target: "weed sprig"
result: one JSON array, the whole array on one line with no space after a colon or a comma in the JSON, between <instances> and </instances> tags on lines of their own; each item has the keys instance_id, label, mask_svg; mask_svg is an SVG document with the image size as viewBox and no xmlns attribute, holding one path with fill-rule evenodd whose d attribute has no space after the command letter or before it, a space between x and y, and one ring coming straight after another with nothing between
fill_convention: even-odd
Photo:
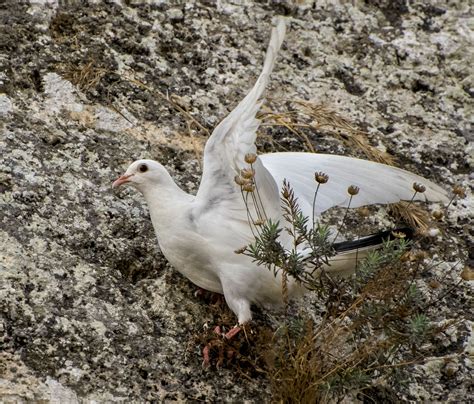
<instances>
[{"instance_id":1,"label":"weed sprig","mask_svg":"<svg viewBox=\"0 0 474 404\"><path fill-rule=\"evenodd\" d=\"M324 402L344 396L348 391L362 391L370 387L373 379L394 380L403 378L403 368L424 360L423 345L442 331L455 324L448 322L442 328L435 326L429 317L427 308L433 305L433 299L428 299L419 287L425 254L410 251L412 243L404 234L393 232L393 237L386 239L380 247L361 256L354 275L348 278L335 278L326 270L337 253L334 242L335 238L328 226L319 225L313 216L311 221L303 213L289 182L284 181L281 192L282 221L263 220L259 225L254 242L238 251L250 257L258 264L273 271L275 276L281 272L283 301L288 304L288 282L295 281L318 293L320 303L323 298L325 311L320 314L321 320L316 323L308 317L288 316L286 322L275 335L265 354L268 375L272 383L275 399L284 402ZM352 200L360 191L356 186L349 186L349 202L343 218L336 231L336 238L344 224ZM319 189L330 179L323 173L316 173L315 178L317 183L313 203L314 212ZM422 184L413 184L414 194L425 192ZM243 197L251 217L255 208ZM438 299L444 298L445 294L438 289Z\"/></svg>"}]
</instances>

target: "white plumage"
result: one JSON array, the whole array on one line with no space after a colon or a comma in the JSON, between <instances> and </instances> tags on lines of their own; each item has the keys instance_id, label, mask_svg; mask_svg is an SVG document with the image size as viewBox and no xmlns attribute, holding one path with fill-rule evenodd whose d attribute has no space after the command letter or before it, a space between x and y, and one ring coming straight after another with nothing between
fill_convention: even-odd
<instances>
[{"instance_id":1,"label":"white plumage","mask_svg":"<svg viewBox=\"0 0 474 404\"><path fill-rule=\"evenodd\" d=\"M129 183L142 192L149 207L151 219L163 254L175 268L197 285L205 289L224 294L227 303L236 315L240 324L251 320L250 304L254 303L272 307L282 303L281 279L265 268L259 267L247 256L235 254L235 250L253 241L240 188L234 181L235 175L247 165L244 160L246 153L255 153L255 138L259 122L255 116L261 104L261 98L266 86L285 33L285 22L281 17L272 33L262 72L254 87L232 112L216 127L205 147L203 176L197 196L189 195L179 188L162 165L150 160L140 160L131 164L124 175L114 182L114 186ZM281 220L279 189L284 179L288 179L306 215L312 216L312 201L315 189L314 173L319 170L329 175L329 181L321 187L317 198L316 215L334 206L347 206L348 198L347 189L349 185L357 185L361 191L353 200L352 207L374 204L384 204L410 199L413 195L412 182L422 182L428 190L423 194L419 194L417 199L425 198L432 201L445 201L448 197L443 189L419 176L400 169L373 162L347 157L323 154L297 153L275 153L261 155L254 164L256 182L267 215L274 220ZM291 298L304 292L303 288L295 282L290 282L289 292ZM337 270L349 262L336 257L329 270Z\"/></svg>"}]
</instances>

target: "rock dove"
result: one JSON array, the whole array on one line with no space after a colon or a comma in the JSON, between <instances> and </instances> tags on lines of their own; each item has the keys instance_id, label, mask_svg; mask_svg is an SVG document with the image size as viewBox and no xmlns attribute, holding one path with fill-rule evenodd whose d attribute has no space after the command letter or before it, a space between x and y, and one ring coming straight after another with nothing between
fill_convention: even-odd
<instances>
[{"instance_id":1,"label":"rock dove","mask_svg":"<svg viewBox=\"0 0 474 404\"><path fill-rule=\"evenodd\" d=\"M353 184L361 189L350 205L354 208L366 205L392 203L413 198L413 182L423 183L427 190L416 197L434 201L446 201L448 195L442 188L419 176L398 168L360 159L334 155L309 153L273 153L256 156L255 138L259 123L256 114L262 103L262 97L285 33L285 21L281 17L273 29L262 72L253 88L229 115L216 127L205 146L202 180L196 196L189 194L180 189L163 166L153 160L139 160L132 163L123 175L113 183L113 188L125 184L131 185L142 193L148 205L151 218L161 250L173 267L201 288L224 294L227 304L237 317L240 325L251 320L251 303L269 308L281 305L283 301L280 275L259 266L248 256L234 252L254 241L240 187L234 180L243 168L250 169L245 156L253 156L252 170L266 218L281 220L280 191L284 179L289 181L306 216L313 215L312 202L316 185L313 173L323 171L331 179L319 189L315 213L319 215L333 206L347 206L348 198L347 188ZM289 297L296 297L305 291L297 281L289 281ZM356 262L336 258L326 270L337 270L348 262L353 267ZM250 209L256 208L250 200Z\"/></svg>"}]
</instances>

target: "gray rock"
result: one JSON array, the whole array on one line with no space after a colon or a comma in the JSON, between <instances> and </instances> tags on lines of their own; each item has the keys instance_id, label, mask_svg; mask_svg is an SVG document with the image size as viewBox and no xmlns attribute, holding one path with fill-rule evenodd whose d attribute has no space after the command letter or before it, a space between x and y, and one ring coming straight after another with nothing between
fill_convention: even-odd
<instances>
[{"instance_id":1,"label":"gray rock","mask_svg":"<svg viewBox=\"0 0 474 404\"><path fill-rule=\"evenodd\" d=\"M265 377L242 378L234 368L208 372L201 369L200 346L192 337L217 321L207 305L194 295L195 287L171 269L159 251L144 201L132 190L111 191L111 182L136 158L154 158L165 164L182 187L194 193L200 180L199 155L207 135L167 101L166 93L209 131L245 94L259 73L274 14L290 15L288 34L268 92L274 98L305 98L328 104L369 132L369 141L393 154L403 166L449 187L456 183L467 185L472 162L472 51L468 1L435 2L430 5L383 1L368 5L363 2L271 2L267 4L188 2L180 9L165 2L119 1L81 6L81 2L11 2L1 16L0 76L1 156L0 164L1 238L0 267L1 348L0 396L4 402L54 401L77 402L192 400L268 402L270 389ZM466 400L473 366L466 353L472 350L472 332L460 327L442 341L431 365L415 366L408 389L396 391L398 399L441 401ZM455 203L443 237L450 242L438 253L448 262L467 259L469 212L473 209L472 198ZM441 322L464 310L472 320L472 281L444 299L437 315ZM340 142L313 134L312 141L320 151L354 153ZM290 132L270 127L266 133L297 151L305 148ZM262 140L261 147L272 148Z\"/></svg>"}]
</instances>

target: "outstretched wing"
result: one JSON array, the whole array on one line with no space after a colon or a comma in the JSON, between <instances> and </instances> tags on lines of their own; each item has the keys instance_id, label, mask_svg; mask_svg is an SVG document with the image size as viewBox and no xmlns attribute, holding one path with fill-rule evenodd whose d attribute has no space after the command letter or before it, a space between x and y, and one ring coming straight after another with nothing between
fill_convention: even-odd
<instances>
[{"instance_id":1,"label":"outstretched wing","mask_svg":"<svg viewBox=\"0 0 474 404\"><path fill-rule=\"evenodd\" d=\"M261 155L261 161L274 178L280 188L283 180L287 179L299 200L300 206L308 217L312 215L312 203L317 183L314 179L314 172L323 172L329 176L328 182L320 187L317 196L315 211L317 215L334 206L347 206L349 199L347 190L350 185L359 186L360 192L351 200L351 207L356 208L364 205L393 203L410 199L414 196L413 183L416 182L422 184L426 187L426 192L417 194L415 199L442 202L448 202L448 195L446 191L432 182L420 176L402 169L370 161L343 156L312 153L275 153Z\"/></svg>"},{"instance_id":2,"label":"outstretched wing","mask_svg":"<svg viewBox=\"0 0 474 404\"><path fill-rule=\"evenodd\" d=\"M213 210L219 207L226 209L229 215L237 215L246 219L246 212L243 208L240 187L235 184L234 177L247 165L244 160L246 154L256 152L255 141L257 128L261 122L255 117L262 103L261 98L269 80L269 76L273 68L278 51L281 46L285 33L285 21L281 16L273 29L262 72L253 88L231 113L216 127L206 144L204 154L203 176L195 201L198 214ZM263 204L270 216L280 215L279 205L278 188L273 178L261 163L259 158L253 165L255 172L255 178Z\"/></svg>"}]
</instances>

